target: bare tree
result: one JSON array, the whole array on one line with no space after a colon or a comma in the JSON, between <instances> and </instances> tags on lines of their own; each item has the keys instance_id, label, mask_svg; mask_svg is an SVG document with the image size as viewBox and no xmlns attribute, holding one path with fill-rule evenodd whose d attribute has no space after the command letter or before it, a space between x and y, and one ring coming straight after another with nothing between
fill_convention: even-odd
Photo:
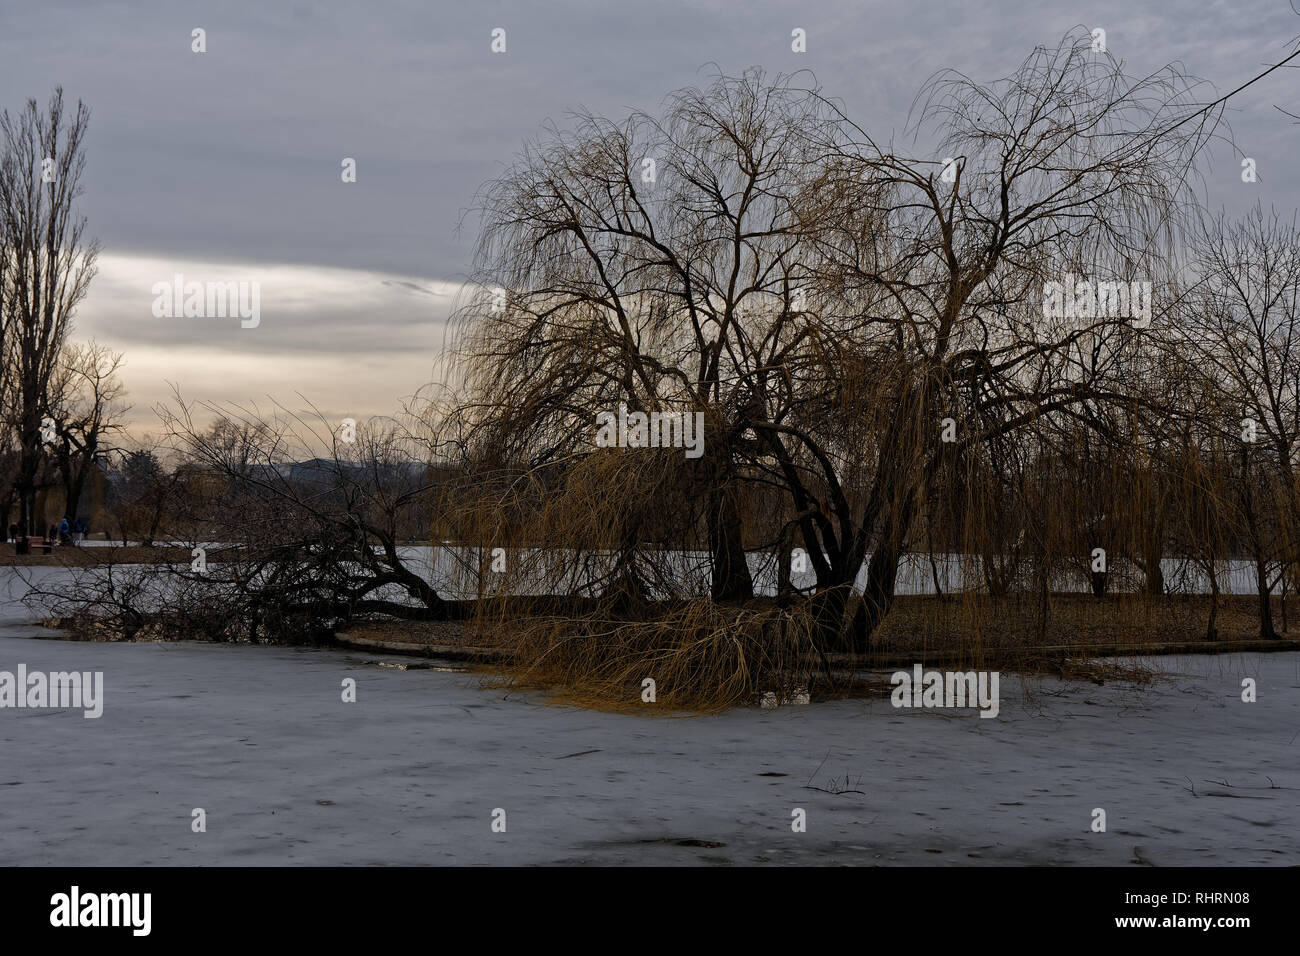
<instances>
[{"instance_id":1,"label":"bare tree","mask_svg":"<svg viewBox=\"0 0 1300 956\"><path fill-rule=\"evenodd\" d=\"M71 115L66 114L61 87L55 91L43 111L32 98L19 115L0 114L0 225L4 281L0 291L0 307L7 330L5 362L8 367L14 400L19 457L16 479L21 525L25 534L34 532L37 480L49 427L43 427L49 412L49 386L77 307L85 296L94 273L99 244L83 239L85 220L74 211L85 163L85 139L90 110L80 101Z\"/></svg>"},{"instance_id":2,"label":"bare tree","mask_svg":"<svg viewBox=\"0 0 1300 956\"><path fill-rule=\"evenodd\" d=\"M279 411L270 417L241 407L207 407L218 419L206 429L194 417L195 408L178 398L174 405L159 410L178 458L177 474L187 490L179 523L195 534L194 543L213 541L225 551L225 563L204 575L187 576L197 590L223 589L237 618L241 614L254 632L271 620L307 620L315 630L355 614L380 613L411 619L446 619L464 610L445 600L403 544L414 533L425 536L434 516L438 478L427 467L428 442L396 420L358 424L355 437L345 438L319 413L308 415Z\"/></svg>"},{"instance_id":3,"label":"bare tree","mask_svg":"<svg viewBox=\"0 0 1300 956\"><path fill-rule=\"evenodd\" d=\"M116 449L111 443L123 430L122 418L129 409L120 401L125 391L117 373L122 363L122 355L92 341L84 344L71 344L64 347L60 363L51 380L49 408L56 434L54 453L64 491L64 516L71 524L77 520L80 500L87 481Z\"/></svg>"},{"instance_id":4,"label":"bare tree","mask_svg":"<svg viewBox=\"0 0 1300 956\"><path fill-rule=\"evenodd\" d=\"M1258 206L1241 221L1230 221L1221 215L1206 222L1195 244L1192 265L1196 282L1184 305L1185 331L1176 342L1195 358L1195 366L1207 390L1214 396L1212 428L1238 449L1233 485L1241 515L1241 539L1252 556L1260 605L1260 636L1277 638L1272 621L1270 593L1287 568L1300 561L1300 479L1295 472L1300 461L1300 272L1300 232L1294 220L1287 222Z\"/></svg>"}]
</instances>

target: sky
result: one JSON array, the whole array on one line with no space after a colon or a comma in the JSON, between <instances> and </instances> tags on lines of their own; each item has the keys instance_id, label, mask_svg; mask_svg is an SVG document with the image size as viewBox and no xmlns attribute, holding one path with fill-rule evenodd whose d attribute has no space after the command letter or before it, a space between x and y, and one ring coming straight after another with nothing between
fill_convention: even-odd
<instances>
[{"instance_id":1,"label":"sky","mask_svg":"<svg viewBox=\"0 0 1300 956\"><path fill-rule=\"evenodd\" d=\"M470 268L477 223L471 212L477 188L499 173L548 120L563 126L577 107L616 118L635 108L653 111L667 93L759 65L774 73L806 70L880 141L901 135L915 91L936 70L953 67L982 82L1006 75L1039 43L1054 43L1075 25L1105 29L1109 51L1136 74L1176 61L1224 94L1293 51L1300 19L1287 0L1178 0L877 2L873 0L581 2L530 0L341 3L292 0L89 2L0 0L0 106L16 112L29 96L43 102L56 85L92 108L81 210L103 247L97 276L77 315L74 339L93 339L123 353L132 430L142 434L157 426L152 409L178 386L188 401L311 404L330 417L386 415L440 373L449 311ZM1300 127L1275 107L1300 114L1300 72L1283 68L1233 99L1228 117L1241 152L1256 160L1257 183L1242 183L1238 156L1226 144L1215 148L1207 175L1208 204L1238 212L1257 201L1291 215L1300 203ZM155 283L188 281L259 283L259 321L155 315ZM807 52L790 50L794 28L806 30ZM356 182L342 182L343 159L356 160ZM191 51L195 28L205 30L206 52ZM491 51L496 28L505 30L505 53Z\"/></svg>"}]
</instances>

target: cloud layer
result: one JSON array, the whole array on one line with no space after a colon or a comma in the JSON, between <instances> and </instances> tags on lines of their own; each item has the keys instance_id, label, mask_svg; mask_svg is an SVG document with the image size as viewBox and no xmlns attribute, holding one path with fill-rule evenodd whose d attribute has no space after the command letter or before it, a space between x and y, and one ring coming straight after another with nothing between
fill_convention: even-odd
<instances>
[{"instance_id":1,"label":"cloud layer","mask_svg":"<svg viewBox=\"0 0 1300 956\"><path fill-rule=\"evenodd\" d=\"M358 416L396 412L399 401L440 375L436 359L445 351L448 319L460 288L456 283L323 266L306 266L106 254L102 256L92 294L76 318L75 338L91 338L124 353L135 429L148 428L151 406L170 397L172 382L180 386L187 398L209 401L263 401L269 396L292 404L297 393L329 413ZM156 317L153 308L155 283L174 283L176 273L189 282L257 283L261 322L246 329L238 317L214 318Z\"/></svg>"},{"instance_id":2,"label":"cloud layer","mask_svg":"<svg viewBox=\"0 0 1300 956\"><path fill-rule=\"evenodd\" d=\"M1082 7L1073 0L941 2L719 2L715 0L597 3L590 0L348 3L162 0L123 6L90 2L0 0L0 106L16 109L27 95L43 100L57 83L93 108L83 209L106 249L102 272L80 314L80 330L128 353L127 382L139 407L157 399L165 378L216 398L243 401L272 392L321 392L325 405L386 410L433 373L451 292L469 268L476 223L472 210L476 188L499 171L542 124L580 106L615 117L629 108L654 109L666 92L757 65L774 72L806 69L881 141L901 134L916 90L936 69L953 68L985 81L1010 73L1036 43L1051 43L1081 21L1106 29L1110 51L1139 75L1176 59L1224 93L1289 52L1300 21L1286 0L1100 0ZM1236 100L1231 117L1242 152L1256 159L1260 182L1241 184L1238 154L1221 145L1206 183L1209 203L1239 209L1258 200L1290 211L1300 204L1294 158L1299 128L1273 107L1300 108L1293 71L1280 71ZM152 320L149 286L178 272L202 278L264 281L263 323L254 331L233 324ZM507 53L491 53L491 30L507 30ZM792 28L807 32L807 54L790 51ZM191 53L191 30L206 30L207 53ZM343 158L357 160L357 182L340 181Z\"/></svg>"}]
</instances>

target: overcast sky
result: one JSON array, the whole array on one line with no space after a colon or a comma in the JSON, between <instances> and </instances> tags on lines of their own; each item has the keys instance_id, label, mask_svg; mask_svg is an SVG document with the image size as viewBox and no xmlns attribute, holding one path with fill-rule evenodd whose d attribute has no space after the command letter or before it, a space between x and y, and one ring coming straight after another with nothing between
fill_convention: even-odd
<instances>
[{"instance_id":1,"label":"overcast sky","mask_svg":"<svg viewBox=\"0 0 1300 956\"><path fill-rule=\"evenodd\" d=\"M1096 3L1012 0L731 2L495 0L472 2L307 2L303 0L225 0L122 3L0 0L0 105L15 112L29 95L44 101L55 85L93 109L81 210L104 247L99 274L77 318L77 334L123 351L136 430L152 426L151 407L177 382L188 397L213 401L293 401L297 392L333 416L387 413L434 375L448 308L469 265L475 223L456 229L479 184L495 175L542 123L581 106L615 117L632 108L653 109L670 90L707 82L713 69L811 70L826 92L843 100L851 116L881 140L902 129L914 93L932 71L950 66L986 82L1011 72L1036 43L1054 43L1074 25L1105 28L1110 52L1141 74L1175 59L1225 93L1290 52L1300 19L1285 0L1106 0ZM1273 105L1300 112L1300 72L1282 69L1236 98L1230 118L1239 146L1257 161L1259 183L1242 184L1237 157L1220 148L1209 177L1210 203L1238 209L1258 199L1291 213L1300 203L1300 129ZM188 280L261 282L261 324L243 329L237 320L156 318L151 288L179 272ZM807 53L792 53L789 34L797 26L807 31ZM340 181L342 158L356 158L357 182ZM191 53L191 30L205 29L207 52ZM506 29L506 54L491 52L491 32Z\"/></svg>"}]
</instances>

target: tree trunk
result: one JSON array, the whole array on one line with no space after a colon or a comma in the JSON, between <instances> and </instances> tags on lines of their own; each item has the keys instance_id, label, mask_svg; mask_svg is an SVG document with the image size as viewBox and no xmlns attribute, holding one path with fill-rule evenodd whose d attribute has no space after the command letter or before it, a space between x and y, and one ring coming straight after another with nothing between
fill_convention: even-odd
<instances>
[{"instance_id":1,"label":"tree trunk","mask_svg":"<svg viewBox=\"0 0 1300 956\"><path fill-rule=\"evenodd\" d=\"M813 600L813 612L817 627L821 649L835 651L857 651L859 648L856 642L844 643L843 636L845 619L848 602L851 592L851 584L838 584L831 587L819 589Z\"/></svg>"},{"instance_id":2,"label":"tree trunk","mask_svg":"<svg viewBox=\"0 0 1300 956\"><path fill-rule=\"evenodd\" d=\"M724 487L711 493L708 520L709 539L712 569L712 596L715 601L734 601L747 600L753 597L753 583L743 546L741 518L732 493Z\"/></svg>"},{"instance_id":3,"label":"tree trunk","mask_svg":"<svg viewBox=\"0 0 1300 956\"><path fill-rule=\"evenodd\" d=\"M895 595L896 581L905 541L916 516L917 489L915 487L907 494L900 508L886 518L877 546L872 553L868 565L862 604L854 619L852 631L855 647L867 648L874 633L891 609ZM852 570L853 579L861 562L860 557Z\"/></svg>"},{"instance_id":4,"label":"tree trunk","mask_svg":"<svg viewBox=\"0 0 1300 956\"><path fill-rule=\"evenodd\" d=\"M1145 528L1142 544L1142 569L1145 575L1144 590L1148 597L1160 597L1164 595L1164 580L1162 566L1164 528L1162 496L1159 514L1153 523L1153 527Z\"/></svg>"},{"instance_id":5,"label":"tree trunk","mask_svg":"<svg viewBox=\"0 0 1300 956\"><path fill-rule=\"evenodd\" d=\"M1267 578L1267 570L1261 556L1256 556L1257 589L1259 600L1259 612L1260 620L1259 635L1262 640L1280 640L1281 637L1274 628L1271 607L1271 592Z\"/></svg>"},{"instance_id":6,"label":"tree trunk","mask_svg":"<svg viewBox=\"0 0 1300 956\"><path fill-rule=\"evenodd\" d=\"M1108 572L1102 571L1103 572L1092 571L1090 574L1090 582L1093 595L1097 598L1101 598L1105 596L1108 586Z\"/></svg>"},{"instance_id":7,"label":"tree trunk","mask_svg":"<svg viewBox=\"0 0 1300 956\"><path fill-rule=\"evenodd\" d=\"M1282 633L1289 633L1288 614L1287 607L1288 585L1288 581L1285 570L1281 573L1281 593L1280 597L1282 625Z\"/></svg>"},{"instance_id":8,"label":"tree trunk","mask_svg":"<svg viewBox=\"0 0 1300 956\"><path fill-rule=\"evenodd\" d=\"M94 467L93 463L86 463L85 458L80 462L78 467L74 468L70 457L62 463L64 470L64 487L65 497L64 516L71 526L78 519L79 502L83 493L89 469Z\"/></svg>"},{"instance_id":9,"label":"tree trunk","mask_svg":"<svg viewBox=\"0 0 1300 956\"><path fill-rule=\"evenodd\" d=\"M783 531L776 545L774 553L776 590L778 597L787 597L794 592L792 565L795 534L795 526L792 524Z\"/></svg>"},{"instance_id":10,"label":"tree trunk","mask_svg":"<svg viewBox=\"0 0 1300 956\"><path fill-rule=\"evenodd\" d=\"M1147 596L1152 597L1160 597L1164 595L1164 581L1160 554L1148 555L1144 560L1145 585L1144 589Z\"/></svg>"},{"instance_id":11,"label":"tree trunk","mask_svg":"<svg viewBox=\"0 0 1300 956\"><path fill-rule=\"evenodd\" d=\"M872 554L868 564L862 602L854 618L852 626L852 637L855 650L864 651L868 649L873 635L890 610L895 596L896 579L901 556L901 548L885 540Z\"/></svg>"},{"instance_id":12,"label":"tree trunk","mask_svg":"<svg viewBox=\"0 0 1300 956\"><path fill-rule=\"evenodd\" d=\"M1207 624L1206 639L1210 641L1217 641L1217 634L1216 625L1219 601L1219 588L1213 562L1209 566L1209 580L1211 588L1211 603L1210 614Z\"/></svg>"}]
</instances>

